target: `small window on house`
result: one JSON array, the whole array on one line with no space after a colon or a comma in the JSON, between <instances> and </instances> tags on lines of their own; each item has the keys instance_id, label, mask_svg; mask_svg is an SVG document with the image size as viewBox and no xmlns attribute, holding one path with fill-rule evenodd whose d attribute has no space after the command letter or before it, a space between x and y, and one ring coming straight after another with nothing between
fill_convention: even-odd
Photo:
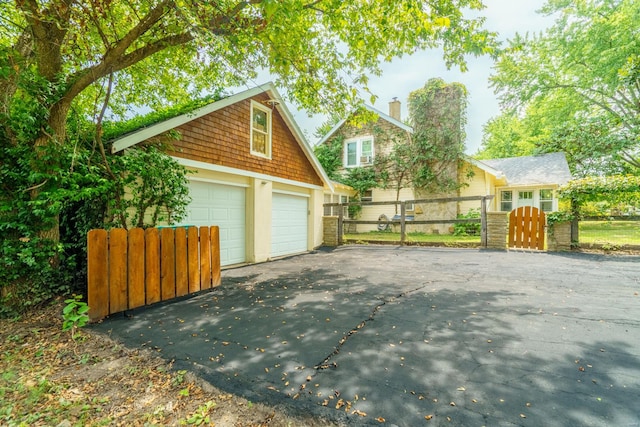
<instances>
[{"instance_id":1,"label":"small window on house","mask_svg":"<svg viewBox=\"0 0 640 427\"><path fill-rule=\"evenodd\" d=\"M541 189L540 192L540 209L545 212L551 212L553 209L553 190L549 189Z\"/></svg>"},{"instance_id":2,"label":"small window on house","mask_svg":"<svg viewBox=\"0 0 640 427\"><path fill-rule=\"evenodd\" d=\"M367 190L365 191L364 191L361 197L361 201L364 202L369 202L373 201L373 194L372 190Z\"/></svg>"},{"instance_id":3,"label":"small window on house","mask_svg":"<svg viewBox=\"0 0 640 427\"><path fill-rule=\"evenodd\" d=\"M513 195L512 191L502 191L501 194L501 211L508 212L512 211L513 201Z\"/></svg>"},{"instance_id":4,"label":"small window on house","mask_svg":"<svg viewBox=\"0 0 640 427\"><path fill-rule=\"evenodd\" d=\"M354 167L369 166L373 164L374 156L374 146L373 137L369 136L353 138L346 141L344 147L344 161L343 163L345 167Z\"/></svg>"},{"instance_id":5,"label":"small window on house","mask_svg":"<svg viewBox=\"0 0 640 427\"><path fill-rule=\"evenodd\" d=\"M256 102L252 102L251 107L251 154L267 158L271 158L271 110L261 105Z\"/></svg>"}]
</instances>

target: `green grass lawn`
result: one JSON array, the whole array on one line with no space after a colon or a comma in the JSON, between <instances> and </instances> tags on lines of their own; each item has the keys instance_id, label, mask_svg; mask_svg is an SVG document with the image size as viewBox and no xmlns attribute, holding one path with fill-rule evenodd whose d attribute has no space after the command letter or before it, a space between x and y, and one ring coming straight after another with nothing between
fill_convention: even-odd
<instances>
[{"instance_id":1,"label":"green grass lawn","mask_svg":"<svg viewBox=\"0 0 640 427\"><path fill-rule=\"evenodd\" d=\"M640 221L619 221L580 221L580 228L579 239L580 243L593 244L617 244L640 245Z\"/></svg>"}]
</instances>

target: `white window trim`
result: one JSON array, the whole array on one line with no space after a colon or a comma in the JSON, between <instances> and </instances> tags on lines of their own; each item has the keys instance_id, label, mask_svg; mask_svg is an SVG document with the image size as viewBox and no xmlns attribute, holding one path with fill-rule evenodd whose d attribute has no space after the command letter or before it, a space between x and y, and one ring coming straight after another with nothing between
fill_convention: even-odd
<instances>
[{"instance_id":1,"label":"white window trim","mask_svg":"<svg viewBox=\"0 0 640 427\"><path fill-rule=\"evenodd\" d=\"M343 146L343 166L346 168L353 168L373 165L373 162L375 158L375 146L374 139L373 135L363 135L357 137L346 139ZM362 155L362 142L367 140L371 140L371 162L367 163L362 163L360 162ZM356 143L356 165L348 165L348 152L347 148L349 143Z\"/></svg>"},{"instance_id":2,"label":"white window trim","mask_svg":"<svg viewBox=\"0 0 640 427\"><path fill-rule=\"evenodd\" d=\"M539 209L541 204L540 193L541 190L552 190L552 200L546 200L552 202L552 211L557 211L559 202L556 196L556 190L557 186L550 185L543 187L500 187L496 188L496 194L499 195L497 202L497 209L501 212L502 200L502 191L512 191L512 210L519 206L519 192L533 192L533 201L531 206L535 207Z\"/></svg>"},{"instance_id":3,"label":"white window trim","mask_svg":"<svg viewBox=\"0 0 640 427\"><path fill-rule=\"evenodd\" d=\"M250 153L255 156L271 160L272 156L272 110L251 99L250 120ZM254 109L256 109L266 113L267 117L267 139L266 143L267 145L266 149L267 153L263 153L253 150L253 134L254 130L253 123Z\"/></svg>"}]
</instances>

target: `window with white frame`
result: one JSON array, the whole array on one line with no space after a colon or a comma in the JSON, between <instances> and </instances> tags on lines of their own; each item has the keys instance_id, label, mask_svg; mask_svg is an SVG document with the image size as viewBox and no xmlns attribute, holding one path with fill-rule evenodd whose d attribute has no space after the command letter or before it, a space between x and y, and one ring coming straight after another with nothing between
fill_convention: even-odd
<instances>
[{"instance_id":1,"label":"window with white frame","mask_svg":"<svg viewBox=\"0 0 640 427\"><path fill-rule=\"evenodd\" d=\"M267 158L271 158L272 122L272 113L270 109L256 102L251 102L251 154Z\"/></svg>"},{"instance_id":2,"label":"window with white frame","mask_svg":"<svg viewBox=\"0 0 640 427\"><path fill-rule=\"evenodd\" d=\"M540 200L539 201L539 208L545 212L549 212L553 211L553 189L541 189L539 195Z\"/></svg>"},{"instance_id":3,"label":"window with white frame","mask_svg":"<svg viewBox=\"0 0 640 427\"><path fill-rule=\"evenodd\" d=\"M345 141L344 150L344 159L343 163L345 167L355 167L373 165L374 151L373 136L362 136L364 137L352 138Z\"/></svg>"},{"instance_id":4,"label":"window with white frame","mask_svg":"<svg viewBox=\"0 0 640 427\"><path fill-rule=\"evenodd\" d=\"M510 212L513 208L513 192L509 190L505 191L501 191L501 211L506 212Z\"/></svg>"},{"instance_id":5,"label":"window with white frame","mask_svg":"<svg viewBox=\"0 0 640 427\"><path fill-rule=\"evenodd\" d=\"M361 196L361 201L364 202L369 202L373 201L373 190L365 190Z\"/></svg>"},{"instance_id":6,"label":"window with white frame","mask_svg":"<svg viewBox=\"0 0 640 427\"><path fill-rule=\"evenodd\" d=\"M342 195L338 195L324 194L324 204L333 203L340 203L345 204L349 202L349 196ZM339 206L324 206L324 216L339 216ZM343 206L343 218L348 218L348 206Z\"/></svg>"}]
</instances>

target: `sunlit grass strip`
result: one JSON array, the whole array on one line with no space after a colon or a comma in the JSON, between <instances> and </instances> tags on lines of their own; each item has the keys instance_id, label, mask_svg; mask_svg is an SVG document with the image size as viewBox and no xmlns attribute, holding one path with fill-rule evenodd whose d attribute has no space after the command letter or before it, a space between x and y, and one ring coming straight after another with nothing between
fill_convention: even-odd
<instances>
[{"instance_id":1,"label":"sunlit grass strip","mask_svg":"<svg viewBox=\"0 0 640 427\"><path fill-rule=\"evenodd\" d=\"M640 221L619 221L581 221L580 226L579 239L580 243L593 244L639 245L640 245Z\"/></svg>"}]
</instances>

